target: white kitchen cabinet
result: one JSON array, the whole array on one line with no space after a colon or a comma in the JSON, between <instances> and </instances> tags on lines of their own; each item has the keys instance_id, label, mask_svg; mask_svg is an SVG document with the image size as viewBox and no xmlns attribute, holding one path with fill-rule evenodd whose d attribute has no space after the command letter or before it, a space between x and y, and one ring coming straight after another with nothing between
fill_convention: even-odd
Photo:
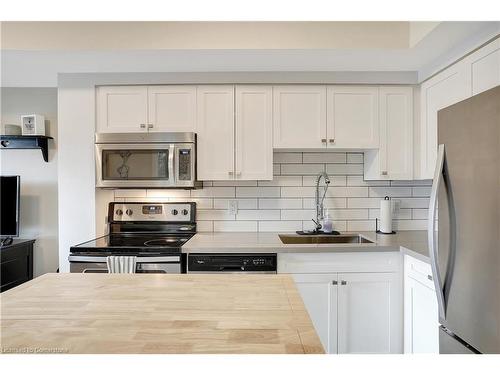
<instances>
[{"instance_id":1,"label":"white kitchen cabinet","mask_svg":"<svg viewBox=\"0 0 500 375\"><path fill-rule=\"evenodd\" d=\"M499 38L470 55L465 59L465 63L470 65L472 77L472 96L482 92L497 86L500 85L500 38Z\"/></svg>"},{"instance_id":2,"label":"white kitchen cabinet","mask_svg":"<svg viewBox=\"0 0 500 375\"><path fill-rule=\"evenodd\" d=\"M184 85L169 85L165 86L148 86L148 130L154 132L194 132L196 127L196 86Z\"/></svg>"},{"instance_id":3,"label":"white kitchen cabinet","mask_svg":"<svg viewBox=\"0 0 500 375\"><path fill-rule=\"evenodd\" d=\"M337 274L297 274L293 275L297 287L307 309L316 331L323 345L325 352L330 353L337 353L337 298L338 293Z\"/></svg>"},{"instance_id":4,"label":"white kitchen cabinet","mask_svg":"<svg viewBox=\"0 0 500 375\"><path fill-rule=\"evenodd\" d=\"M328 86L327 93L327 136L329 148L354 149L379 148L379 88L374 86Z\"/></svg>"},{"instance_id":5,"label":"white kitchen cabinet","mask_svg":"<svg viewBox=\"0 0 500 375\"><path fill-rule=\"evenodd\" d=\"M405 254L404 299L404 353L439 353L439 344L438 329L439 325L438 316L438 307L436 295L432 279L431 269L430 265Z\"/></svg>"},{"instance_id":6,"label":"white kitchen cabinet","mask_svg":"<svg viewBox=\"0 0 500 375\"><path fill-rule=\"evenodd\" d=\"M420 179L432 179L434 172L437 155L437 148L438 144L437 135L437 112L441 109L456 103L471 96L471 74L470 65L464 61L460 61L422 84L421 87L421 117L420 140L420 169L416 177Z\"/></svg>"},{"instance_id":7,"label":"white kitchen cabinet","mask_svg":"<svg viewBox=\"0 0 500 375\"><path fill-rule=\"evenodd\" d=\"M336 253L278 254L278 273L287 273L292 274L305 305L326 352L331 353L403 353L403 312L401 272L401 258L399 253L358 253Z\"/></svg>"},{"instance_id":8,"label":"white kitchen cabinet","mask_svg":"<svg viewBox=\"0 0 500 375\"><path fill-rule=\"evenodd\" d=\"M413 174L413 88L402 86L382 86L379 90L380 140L380 146L378 150L365 151L365 161L364 165L365 173L365 180L412 180Z\"/></svg>"},{"instance_id":9,"label":"white kitchen cabinet","mask_svg":"<svg viewBox=\"0 0 500 375\"><path fill-rule=\"evenodd\" d=\"M402 310L398 303L402 300L398 296L399 289L397 273L343 273L338 275L338 350L339 354L348 353L364 354L369 353L398 353L401 349L401 340Z\"/></svg>"},{"instance_id":10,"label":"white kitchen cabinet","mask_svg":"<svg viewBox=\"0 0 500 375\"><path fill-rule=\"evenodd\" d=\"M245 86L241 85L237 85L235 91L236 98L235 141L235 179L240 180L272 180L273 176L273 158L272 99L272 86L253 85Z\"/></svg>"},{"instance_id":11,"label":"white kitchen cabinet","mask_svg":"<svg viewBox=\"0 0 500 375\"><path fill-rule=\"evenodd\" d=\"M280 149L295 148L301 149L314 148L326 148L326 86L320 85L284 85L284 86L273 86L273 126L274 148Z\"/></svg>"},{"instance_id":12,"label":"white kitchen cabinet","mask_svg":"<svg viewBox=\"0 0 500 375\"><path fill-rule=\"evenodd\" d=\"M233 179L234 173L234 86L230 85L205 85L197 87L197 125L196 129L197 135L197 175L199 180L226 180Z\"/></svg>"},{"instance_id":13,"label":"white kitchen cabinet","mask_svg":"<svg viewBox=\"0 0 500 375\"><path fill-rule=\"evenodd\" d=\"M148 91L147 86L101 86L96 88L96 131L99 133L110 133L139 132L147 130L148 116Z\"/></svg>"}]
</instances>

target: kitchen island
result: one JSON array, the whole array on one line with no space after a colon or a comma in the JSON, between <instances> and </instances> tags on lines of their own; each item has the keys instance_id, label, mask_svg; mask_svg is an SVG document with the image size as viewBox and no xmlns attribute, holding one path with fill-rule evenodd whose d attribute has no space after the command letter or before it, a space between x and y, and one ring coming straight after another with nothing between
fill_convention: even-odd
<instances>
[{"instance_id":1,"label":"kitchen island","mask_svg":"<svg viewBox=\"0 0 500 375\"><path fill-rule=\"evenodd\" d=\"M128 274L46 274L0 295L1 311L1 352L6 353L249 353L324 353L323 348L292 278L288 275L194 275Z\"/></svg>"}]
</instances>

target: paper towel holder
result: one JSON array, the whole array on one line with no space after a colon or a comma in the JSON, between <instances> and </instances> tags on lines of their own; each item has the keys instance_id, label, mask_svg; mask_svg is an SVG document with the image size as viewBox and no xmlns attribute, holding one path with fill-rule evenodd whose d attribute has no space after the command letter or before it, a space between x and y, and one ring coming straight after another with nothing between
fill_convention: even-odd
<instances>
[{"instance_id":1,"label":"paper towel holder","mask_svg":"<svg viewBox=\"0 0 500 375\"><path fill-rule=\"evenodd\" d=\"M379 234L388 234L386 235L396 234L396 232L395 231L389 232L384 232L380 231L378 227L378 223L379 219L377 217L376 220L376 233ZM387 196L383 199L387 200L391 199Z\"/></svg>"}]
</instances>

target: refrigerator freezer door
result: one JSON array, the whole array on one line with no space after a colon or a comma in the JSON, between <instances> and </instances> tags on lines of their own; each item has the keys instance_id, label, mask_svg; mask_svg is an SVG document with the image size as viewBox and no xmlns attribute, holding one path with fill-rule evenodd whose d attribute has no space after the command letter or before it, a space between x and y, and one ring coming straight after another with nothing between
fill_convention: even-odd
<instances>
[{"instance_id":1,"label":"refrigerator freezer door","mask_svg":"<svg viewBox=\"0 0 500 375\"><path fill-rule=\"evenodd\" d=\"M454 337L445 331L443 327L439 327L439 354L476 354L477 352L472 349L458 339Z\"/></svg>"},{"instance_id":2,"label":"refrigerator freezer door","mask_svg":"<svg viewBox=\"0 0 500 375\"><path fill-rule=\"evenodd\" d=\"M483 353L500 353L500 138L500 86L463 101L438 112L438 142L445 145L445 183L441 184L438 195L438 264L442 277L443 292L445 303L445 316L440 318L440 323L471 346ZM451 196L452 204L448 203Z\"/></svg>"}]
</instances>

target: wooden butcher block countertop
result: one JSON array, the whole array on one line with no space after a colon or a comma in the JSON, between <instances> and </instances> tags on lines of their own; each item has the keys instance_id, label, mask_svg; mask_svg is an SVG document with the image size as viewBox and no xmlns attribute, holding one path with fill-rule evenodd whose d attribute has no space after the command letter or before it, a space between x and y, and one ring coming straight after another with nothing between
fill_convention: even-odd
<instances>
[{"instance_id":1,"label":"wooden butcher block countertop","mask_svg":"<svg viewBox=\"0 0 500 375\"><path fill-rule=\"evenodd\" d=\"M205 275L113 274L69 274L46 274L0 295L1 311L1 352L7 353L324 353L323 349L292 278L286 275Z\"/></svg>"}]
</instances>

